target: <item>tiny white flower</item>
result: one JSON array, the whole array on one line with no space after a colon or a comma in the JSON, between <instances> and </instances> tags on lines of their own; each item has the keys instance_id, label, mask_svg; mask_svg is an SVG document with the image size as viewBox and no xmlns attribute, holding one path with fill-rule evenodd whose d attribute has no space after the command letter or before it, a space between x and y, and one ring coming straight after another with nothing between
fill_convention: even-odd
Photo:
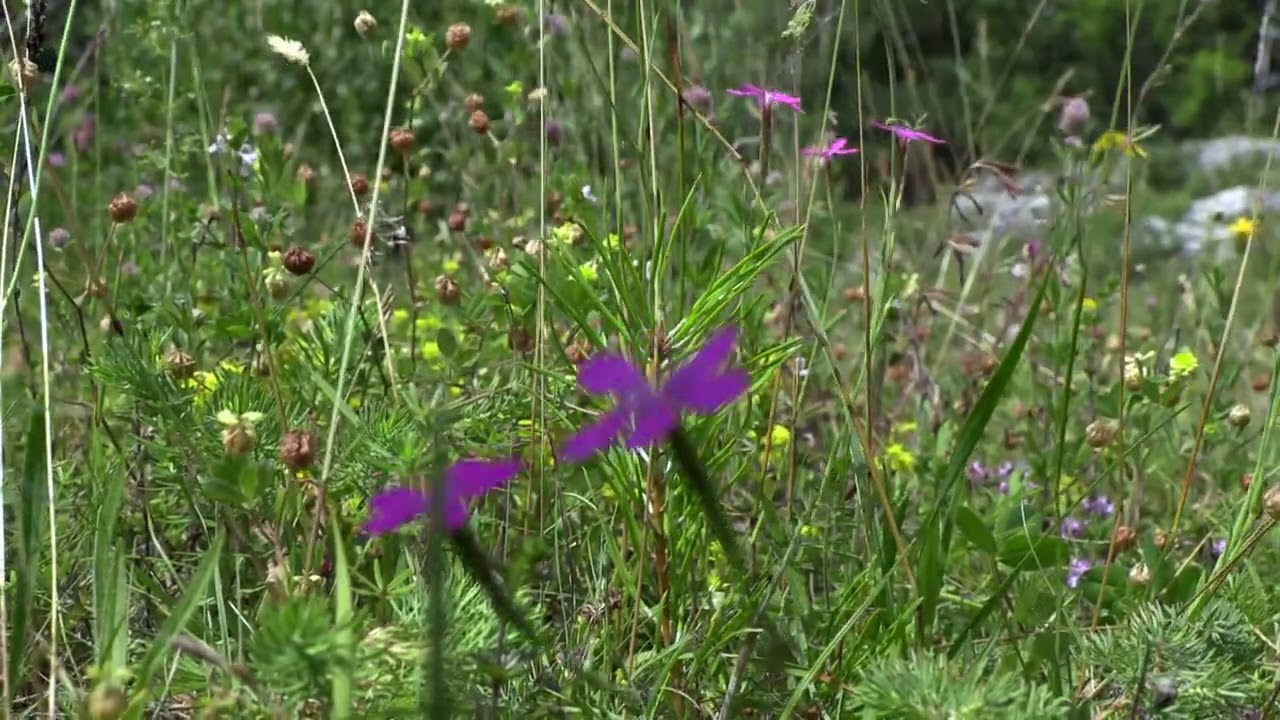
<instances>
[{"instance_id":1,"label":"tiny white flower","mask_svg":"<svg viewBox=\"0 0 1280 720\"><path fill-rule=\"evenodd\" d=\"M229 143L229 138L225 132L225 131L217 133L213 143L209 145L207 150L210 155L219 154L226 151Z\"/></svg>"},{"instance_id":2,"label":"tiny white flower","mask_svg":"<svg viewBox=\"0 0 1280 720\"><path fill-rule=\"evenodd\" d=\"M599 202L598 198L594 194L591 185L587 184L582 187L581 191L582 197L590 202L595 203Z\"/></svg>"},{"instance_id":3,"label":"tiny white flower","mask_svg":"<svg viewBox=\"0 0 1280 720\"><path fill-rule=\"evenodd\" d=\"M273 52L283 57L289 62L305 66L309 65L309 54L301 42L276 35L267 35L267 43Z\"/></svg>"},{"instance_id":4,"label":"tiny white flower","mask_svg":"<svg viewBox=\"0 0 1280 720\"><path fill-rule=\"evenodd\" d=\"M241 146L238 152L239 157L242 165L241 170L242 177L248 177L252 172L258 160L258 153L252 146L246 143Z\"/></svg>"}]
</instances>

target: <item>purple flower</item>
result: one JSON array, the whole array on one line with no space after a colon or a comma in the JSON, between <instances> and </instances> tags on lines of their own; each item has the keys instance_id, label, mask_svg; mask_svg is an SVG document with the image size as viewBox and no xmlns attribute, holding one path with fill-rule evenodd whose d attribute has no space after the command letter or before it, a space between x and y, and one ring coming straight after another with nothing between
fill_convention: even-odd
<instances>
[{"instance_id":1,"label":"purple flower","mask_svg":"<svg viewBox=\"0 0 1280 720\"><path fill-rule=\"evenodd\" d=\"M972 482L980 482L986 480L989 476L989 470L979 461L974 461L967 466L966 472L968 479Z\"/></svg>"},{"instance_id":2,"label":"purple flower","mask_svg":"<svg viewBox=\"0 0 1280 720\"><path fill-rule=\"evenodd\" d=\"M686 364L676 369L656 390L650 386L641 370L624 358L614 355L598 355L584 362L579 369L579 384L589 393L598 395L609 394L616 398L616 406L594 423L583 428L563 442L560 448L560 458L567 462L578 462L606 448L620 436L625 436L626 449L644 447L662 438L676 428L682 411L708 415L731 403L749 389L749 376L744 370L724 368L735 350L737 333L733 327L718 331Z\"/></svg>"},{"instance_id":3,"label":"purple flower","mask_svg":"<svg viewBox=\"0 0 1280 720\"><path fill-rule=\"evenodd\" d=\"M47 156L47 160L50 166L57 168L65 167L67 160L64 154L57 152L52 152Z\"/></svg>"},{"instance_id":4,"label":"purple flower","mask_svg":"<svg viewBox=\"0 0 1280 720\"><path fill-rule=\"evenodd\" d=\"M469 513L466 501L505 484L520 472L519 459L502 460L467 459L456 462L445 471L445 493L444 524L447 531L453 532L462 528L466 523ZM369 499L370 513L362 532L372 535L382 535L396 530L429 512L432 494L415 488L400 487L384 490Z\"/></svg>"},{"instance_id":5,"label":"purple flower","mask_svg":"<svg viewBox=\"0 0 1280 720\"><path fill-rule=\"evenodd\" d=\"M1082 501L1082 508L1084 512L1105 517L1110 516L1114 513L1114 504L1104 496L1089 497Z\"/></svg>"},{"instance_id":6,"label":"purple flower","mask_svg":"<svg viewBox=\"0 0 1280 720\"><path fill-rule=\"evenodd\" d=\"M820 158L820 162L824 164L830 162L836 155L844 155L855 154L859 152L858 148L848 146L848 141L842 137L837 137L826 147L811 147L802 149L802 154L809 156L815 156Z\"/></svg>"},{"instance_id":7,"label":"purple flower","mask_svg":"<svg viewBox=\"0 0 1280 720\"><path fill-rule=\"evenodd\" d=\"M919 140L935 144L946 144L946 141L934 137L923 132L904 125L896 124L887 125L874 120L873 125L878 128L891 132L904 144L915 140Z\"/></svg>"},{"instance_id":8,"label":"purple flower","mask_svg":"<svg viewBox=\"0 0 1280 720\"><path fill-rule=\"evenodd\" d=\"M76 86L68 84L62 90L59 97L60 102L68 104L73 103L80 98L80 92Z\"/></svg>"},{"instance_id":9,"label":"purple flower","mask_svg":"<svg viewBox=\"0 0 1280 720\"><path fill-rule=\"evenodd\" d=\"M750 84L745 84L737 88L726 91L733 96L752 97L756 99L762 109L768 109L775 105L784 105L799 113L803 112L800 106L800 98L791 95L766 89Z\"/></svg>"},{"instance_id":10,"label":"purple flower","mask_svg":"<svg viewBox=\"0 0 1280 720\"><path fill-rule=\"evenodd\" d=\"M1214 541L1212 544L1210 550L1212 557L1216 559L1220 557L1226 551L1227 540L1225 538Z\"/></svg>"},{"instance_id":11,"label":"purple flower","mask_svg":"<svg viewBox=\"0 0 1280 720\"><path fill-rule=\"evenodd\" d=\"M1060 533L1063 538L1078 538L1082 536L1084 527L1079 519L1072 517L1066 517L1061 524Z\"/></svg>"},{"instance_id":12,"label":"purple flower","mask_svg":"<svg viewBox=\"0 0 1280 720\"><path fill-rule=\"evenodd\" d=\"M1092 565L1088 560L1081 558L1073 558L1070 563L1067 575L1067 585L1071 588L1077 588L1082 575L1090 569Z\"/></svg>"}]
</instances>

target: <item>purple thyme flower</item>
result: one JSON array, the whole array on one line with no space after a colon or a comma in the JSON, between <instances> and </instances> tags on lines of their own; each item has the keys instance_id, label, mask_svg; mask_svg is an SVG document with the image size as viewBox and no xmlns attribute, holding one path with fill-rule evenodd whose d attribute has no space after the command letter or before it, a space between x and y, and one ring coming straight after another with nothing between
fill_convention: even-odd
<instances>
[{"instance_id":1,"label":"purple thyme flower","mask_svg":"<svg viewBox=\"0 0 1280 720\"><path fill-rule=\"evenodd\" d=\"M876 121L871 122L876 127L891 132L904 144L912 141L919 140L935 144L947 144L945 141L904 125L896 124L886 124Z\"/></svg>"},{"instance_id":2,"label":"purple thyme flower","mask_svg":"<svg viewBox=\"0 0 1280 720\"><path fill-rule=\"evenodd\" d=\"M445 495L444 526L451 533L465 526L469 513L466 501L505 484L520 472L519 459L502 460L464 459L455 463L445 471ZM393 531L429 513L432 493L408 487L386 489L369 499L370 514L363 528L365 534L382 535Z\"/></svg>"},{"instance_id":3,"label":"purple thyme flower","mask_svg":"<svg viewBox=\"0 0 1280 720\"><path fill-rule=\"evenodd\" d=\"M738 88L727 90L730 95L755 98L762 109L768 109L775 105L784 105L798 113L802 113L799 98L791 95L762 88L752 84L744 84Z\"/></svg>"},{"instance_id":4,"label":"purple thyme flower","mask_svg":"<svg viewBox=\"0 0 1280 720\"><path fill-rule=\"evenodd\" d=\"M1114 513L1114 503L1108 500L1106 496L1097 496L1084 499L1081 505L1083 511L1087 513L1105 517L1110 516Z\"/></svg>"},{"instance_id":5,"label":"purple thyme flower","mask_svg":"<svg viewBox=\"0 0 1280 720\"><path fill-rule=\"evenodd\" d=\"M967 476L970 481L975 483L984 481L990 476L990 472L981 461L974 461L968 465L966 472Z\"/></svg>"},{"instance_id":6,"label":"purple thyme flower","mask_svg":"<svg viewBox=\"0 0 1280 720\"><path fill-rule=\"evenodd\" d=\"M724 368L735 350L737 333L733 327L718 331L687 363L677 369L656 389L650 386L641 370L624 358L614 355L598 355L584 362L579 369L579 384L589 393L598 395L609 394L616 398L617 405L594 423L583 428L563 442L560 448L561 460L568 462L578 462L608 447L618 436L625 436L626 449L642 448L664 437L677 427L682 410L706 416L731 403L749 389L749 376L744 370Z\"/></svg>"},{"instance_id":7,"label":"purple thyme flower","mask_svg":"<svg viewBox=\"0 0 1280 720\"><path fill-rule=\"evenodd\" d=\"M837 137L826 147L813 147L805 148L801 151L803 155L818 157L823 164L830 162L836 155L844 155L855 154L859 152L858 148L848 146L848 141L842 137Z\"/></svg>"},{"instance_id":8,"label":"purple thyme flower","mask_svg":"<svg viewBox=\"0 0 1280 720\"><path fill-rule=\"evenodd\" d=\"M1061 522L1060 535L1064 538L1078 538L1082 536L1084 527L1079 519L1072 517L1067 517Z\"/></svg>"},{"instance_id":9,"label":"purple thyme flower","mask_svg":"<svg viewBox=\"0 0 1280 720\"><path fill-rule=\"evenodd\" d=\"M1067 585L1071 588L1077 588L1082 575L1090 569L1093 565L1087 559L1079 558L1073 558L1070 563L1067 576Z\"/></svg>"},{"instance_id":10,"label":"purple thyme flower","mask_svg":"<svg viewBox=\"0 0 1280 720\"><path fill-rule=\"evenodd\" d=\"M1226 551L1227 540L1225 538L1214 541L1211 545L1210 550L1211 556L1215 559L1219 558Z\"/></svg>"}]
</instances>

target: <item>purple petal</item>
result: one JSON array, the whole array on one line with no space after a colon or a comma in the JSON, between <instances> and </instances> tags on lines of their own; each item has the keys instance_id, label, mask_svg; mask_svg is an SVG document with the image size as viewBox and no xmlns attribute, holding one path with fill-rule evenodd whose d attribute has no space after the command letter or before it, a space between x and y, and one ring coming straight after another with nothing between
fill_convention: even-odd
<instances>
[{"instance_id":1,"label":"purple petal","mask_svg":"<svg viewBox=\"0 0 1280 720\"><path fill-rule=\"evenodd\" d=\"M596 355L581 364L578 373L578 380L581 387L589 393L598 395L610 393L624 395L633 393L640 389L647 389L648 384L643 374L630 362L624 358L614 355Z\"/></svg>"},{"instance_id":2,"label":"purple petal","mask_svg":"<svg viewBox=\"0 0 1280 720\"><path fill-rule=\"evenodd\" d=\"M736 346L737 334L736 328L728 327L718 332L684 365L673 372L663 387L663 394L672 399L683 402L683 398L696 394L697 386L705 382L716 374L731 357Z\"/></svg>"},{"instance_id":3,"label":"purple petal","mask_svg":"<svg viewBox=\"0 0 1280 720\"><path fill-rule=\"evenodd\" d=\"M369 499L370 514L364 525L363 532L372 535L382 535L396 530L426 513L428 508L428 498L418 490L405 487L386 489Z\"/></svg>"},{"instance_id":4,"label":"purple petal","mask_svg":"<svg viewBox=\"0 0 1280 720\"><path fill-rule=\"evenodd\" d=\"M845 148L847 144L847 139L840 137L836 137L831 143L828 149L828 153L841 153ZM852 151L856 152L856 149Z\"/></svg>"},{"instance_id":5,"label":"purple petal","mask_svg":"<svg viewBox=\"0 0 1280 720\"><path fill-rule=\"evenodd\" d=\"M663 438L671 432L678 424L678 415L672 407L660 399L656 398L637 409L633 419L633 427L626 440L626 448L632 450L647 446Z\"/></svg>"},{"instance_id":6,"label":"purple petal","mask_svg":"<svg viewBox=\"0 0 1280 720\"><path fill-rule=\"evenodd\" d=\"M729 89L728 94L738 96L762 98L767 94L765 90L757 86L750 84L742 84L739 88Z\"/></svg>"},{"instance_id":7,"label":"purple petal","mask_svg":"<svg viewBox=\"0 0 1280 720\"><path fill-rule=\"evenodd\" d=\"M718 374L692 386L689 391L679 401L679 405L692 412L703 415L711 414L732 403L750 389L750 377L745 370L737 369Z\"/></svg>"},{"instance_id":8,"label":"purple petal","mask_svg":"<svg viewBox=\"0 0 1280 720\"><path fill-rule=\"evenodd\" d=\"M601 416L599 420L583 428L563 441L558 448L559 461L568 463L581 462L597 452L605 449L623 432L629 419L630 407L620 407Z\"/></svg>"},{"instance_id":9,"label":"purple petal","mask_svg":"<svg viewBox=\"0 0 1280 720\"><path fill-rule=\"evenodd\" d=\"M802 148L801 153L806 156L823 156L827 154L827 151L820 147L815 146L813 147Z\"/></svg>"},{"instance_id":10,"label":"purple petal","mask_svg":"<svg viewBox=\"0 0 1280 720\"><path fill-rule=\"evenodd\" d=\"M800 98L785 93L771 92L766 100L775 104L784 105L792 109L797 112L803 112L800 103Z\"/></svg>"},{"instance_id":11,"label":"purple petal","mask_svg":"<svg viewBox=\"0 0 1280 720\"><path fill-rule=\"evenodd\" d=\"M450 494L460 498L474 497L501 486L513 479L520 471L520 461L516 458L501 460L492 460L474 458L457 461L445 471Z\"/></svg>"}]
</instances>

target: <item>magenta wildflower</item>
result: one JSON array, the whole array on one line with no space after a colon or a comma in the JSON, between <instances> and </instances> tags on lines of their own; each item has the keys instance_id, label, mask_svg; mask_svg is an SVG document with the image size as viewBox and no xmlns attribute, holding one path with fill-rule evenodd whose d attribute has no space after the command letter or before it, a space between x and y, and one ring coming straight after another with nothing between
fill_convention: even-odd
<instances>
[{"instance_id":1,"label":"magenta wildflower","mask_svg":"<svg viewBox=\"0 0 1280 720\"><path fill-rule=\"evenodd\" d=\"M680 413L710 414L731 403L749 388L749 377L744 370L724 368L735 350L737 334L733 327L718 331L686 364L676 369L657 389L651 387L640 369L624 358L614 355L597 355L584 362L579 369L579 383L586 392L599 395L610 394L617 400L616 406L595 422L566 439L560 447L560 459L567 462L578 462L606 448L620 436L624 436L627 450L643 447L667 436L678 426Z\"/></svg>"},{"instance_id":2,"label":"magenta wildflower","mask_svg":"<svg viewBox=\"0 0 1280 720\"><path fill-rule=\"evenodd\" d=\"M445 489L444 527L451 533L465 526L469 513L466 501L505 484L518 474L520 467L519 459L501 460L465 459L455 463L445 471ZM370 515L363 528L364 533L374 535L389 533L429 513L432 493L409 487L398 487L382 491L369 499Z\"/></svg>"},{"instance_id":3,"label":"magenta wildflower","mask_svg":"<svg viewBox=\"0 0 1280 720\"><path fill-rule=\"evenodd\" d=\"M799 113L803 112L800 106L800 98L791 95L763 88L750 84L745 84L737 88L726 91L733 96L752 97L757 100L761 108L768 109L775 105L784 105Z\"/></svg>"},{"instance_id":4,"label":"magenta wildflower","mask_svg":"<svg viewBox=\"0 0 1280 720\"><path fill-rule=\"evenodd\" d=\"M877 121L873 121L873 125L878 128L891 132L904 144L912 141L919 140L935 144L946 144L946 141L932 136L921 131L899 124L894 124L888 125Z\"/></svg>"},{"instance_id":5,"label":"magenta wildflower","mask_svg":"<svg viewBox=\"0 0 1280 720\"><path fill-rule=\"evenodd\" d=\"M848 141L842 137L837 137L826 147L810 147L802 150L802 155L818 157L823 164L830 162L836 155L846 155L859 153L859 148L848 146Z\"/></svg>"}]
</instances>

